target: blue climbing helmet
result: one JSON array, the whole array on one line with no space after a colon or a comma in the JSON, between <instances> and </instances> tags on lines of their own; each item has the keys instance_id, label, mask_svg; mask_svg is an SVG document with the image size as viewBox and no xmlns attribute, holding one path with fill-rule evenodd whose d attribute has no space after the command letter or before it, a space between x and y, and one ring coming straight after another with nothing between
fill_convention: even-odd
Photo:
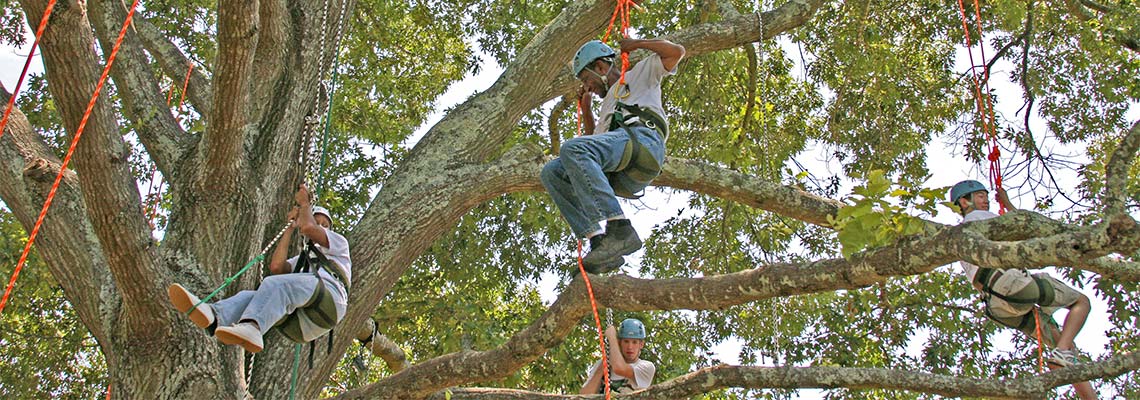
<instances>
[{"instance_id":1,"label":"blue climbing helmet","mask_svg":"<svg viewBox=\"0 0 1140 400\"><path fill-rule=\"evenodd\" d=\"M975 180L964 180L954 185L950 192L950 201L957 205L957 200L963 197L969 196L971 194L978 191L986 191L988 194L988 189L981 183Z\"/></svg>"},{"instance_id":2,"label":"blue climbing helmet","mask_svg":"<svg viewBox=\"0 0 1140 400\"><path fill-rule=\"evenodd\" d=\"M582 45L576 54L573 63L574 75L576 76L592 62L600 58L607 58L611 59L616 56L616 52L609 46L598 40L592 40Z\"/></svg>"},{"instance_id":3,"label":"blue climbing helmet","mask_svg":"<svg viewBox=\"0 0 1140 400\"><path fill-rule=\"evenodd\" d=\"M640 320L632 318L629 318L622 321L616 336L620 339L645 339L646 335L645 325Z\"/></svg>"}]
</instances>

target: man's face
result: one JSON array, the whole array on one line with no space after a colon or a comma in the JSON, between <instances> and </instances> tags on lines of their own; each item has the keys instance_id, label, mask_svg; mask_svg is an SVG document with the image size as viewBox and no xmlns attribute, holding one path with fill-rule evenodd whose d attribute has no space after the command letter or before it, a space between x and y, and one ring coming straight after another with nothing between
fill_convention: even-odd
<instances>
[{"instance_id":1,"label":"man's face","mask_svg":"<svg viewBox=\"0 0 1140 400\"><path fill-rule=\"evenodd\" d=\"M331 220L326 216L322 214L315 214L314 218L317 224L327 229L331 229Z\"/></svg>"},{"instance_id":2,"label":"man's face","mask_svg":"<svg viewBox=\"0 0 1140 400\"><path fill-rule=\"evenodd\" d=\"M619 338L619 344L624 360L628 363L632 363L638 360L640 352L644 345L644 339L639 339Z\"/></svg>"},{"instance_id":3,"label":"man's face","mask_svg":"<svg viewBox=\"0 0 1140 400\"><path fill-rule=\"evenodd\" d=\"M611 64L600 60L593 63L588 67L584 69L578 74L578 78L582 83L586 90L592 92L600 97L604 97L608 88L603 78L609 71Z\"/></svg>"},{"instance_id":4,"label":"man's face","mask_svg":"<svg viewBox=\"0 0 1140 400\"><path fill-rule=\"evenodd\" d=\"M988 191L981 190L971 193L968 197L960 199L959 200L959 205L964 210L969 211L970 209L966 203L966 199L968 198L972 204L974 210L981 210L988 211L990 207L988 196Z\"/></svg>"}]
</instances>

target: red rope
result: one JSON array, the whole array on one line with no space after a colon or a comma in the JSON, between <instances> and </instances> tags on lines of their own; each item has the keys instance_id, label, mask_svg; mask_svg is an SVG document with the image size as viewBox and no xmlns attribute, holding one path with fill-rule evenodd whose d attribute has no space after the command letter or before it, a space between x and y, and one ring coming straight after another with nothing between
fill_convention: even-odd
<instances>
[{"instance_id":1,"label":"red rope","mask_svg":"<svg viewBox=\"0 0 1140 400\"><path fill-rule=\"evenodd\" d=\"M3 136L10 114L14 107L14 104L23 82L26 76L31 62L34 57L36 48L49 20L55 4L57 0L50 0L47 5L40 23L37 29L34 40L24 65L20 76L17 82L6 107L2 118L0 118L0 137Z\"/></svg>"},{"instance_id":2,"label":"red rope","mask_svg":"<svg viewBox=\"0 0 1140 400\"><path fill-rule=\"evenodd\" d=\"M988 83L990 78L988 65L984 51L983 30L981 23L980 5L978 0L974 0L976 21L979 37L978 39L983 73L983 77L979 78L977 71L978 64L975 62L969 30L969 23L963 0L958 0L959 10L963 26L965 42L971 64L970 68L974 81L974 88L978 112L981 121L982 129L990 145L990 151L987 157L990 163L989 170L989 177L991 185L996 189L1002 187L1002 175L1000 158L1001 154L998 143L995 118L990 90ZM1006 212L1005 204L999 201L999 215ZM983 92L982 81L985 86Z\"/></svg>"},{"instance_id":3,"label":"red rope","mask_svg":"<svg viewBox=\"0 0 1140 400\"><path fill-rule=\"evenodd\" d=\"M598 330L600 347L602 351L601 369L604 373L605 397L608 400L611 398L611 391L609 370L606 344L603 330L602 330L600 318L591 283L583 265L582 246L581 239L578 242L578 263L579 271L585 282L587 288L595 322Z\"/></svg>"},{"instance_id":4,"label":"red rope","mask_svg":"<svg viewBox=\"0 0 1140 400\"><path fill-rule=\"evenodd\" d=\"M135 0L128 13L114 45L108 57L107 62L89 102L60 168L26 244L3 296L0 300L0 314L7 303L20 271L24 265L52 202L68 165L86 126L88 120L98 99L100 92L108 77L115 58L119 50L138 4L140 0Z\"/></svg>"}]
</instances>

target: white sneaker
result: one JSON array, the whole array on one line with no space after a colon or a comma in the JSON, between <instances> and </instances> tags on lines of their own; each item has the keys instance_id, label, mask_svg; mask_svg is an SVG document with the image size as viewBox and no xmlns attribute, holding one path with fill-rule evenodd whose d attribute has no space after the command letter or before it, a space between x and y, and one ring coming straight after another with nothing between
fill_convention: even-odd
<instances>
[{"instance_id":1,"label":"white sneaker","mask_svg":"<svg viewBox=\"0 0 1140 400\"><path fill-rule=\"evenodd\" d=\"M242 322L231 326L220 327L216 329L215 334L218 340L224 344L231 345L235 344L240 345L249 353L255 353L260 352L263 348L263 339L260 331L254 323L250 322Z\"/></svg>"},{"instance_id":2,"label":"white sneaker","mask_svg":"<svg viewBox=\"0 0 1140 400\"><path fill-rule=\"evenodd\" d=\"M215 322L215 316L211 306L204 303L194 307L200 300L185 288L178 283L174 283L168 287L168 295L171 302L178 311L184 315L189 313L189 317L194 324L200 328L206 329Z\"/></svg>"},{"instance_id":3,"label":"white sneaker","mask_svg":"<svg viewBox=\"0 0 1140 400\"><path fill-rule=\"evenodd\" d=\"M1054 348L1045 353L1045 362L1064 367L1069 367L1079 363L1078 356L1076 350L1066 350Z\"/></svg>"}]
</instances>

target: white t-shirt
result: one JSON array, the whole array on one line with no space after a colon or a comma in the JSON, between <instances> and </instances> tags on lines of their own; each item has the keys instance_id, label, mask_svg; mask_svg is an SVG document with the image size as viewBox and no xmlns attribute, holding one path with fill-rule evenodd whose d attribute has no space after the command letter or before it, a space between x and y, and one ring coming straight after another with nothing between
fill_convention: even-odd
<instances>
[{"instance_id":1,"label":"white t-shirt","mask_svg":"<svg viewBox=\"0 0 1140 400\"><path fill-rule=\"evenodd\" d=\"M664 77L675 73L676 68L672 71L666 70L659 56L655 53L641 61L626 72L626 85L618 85L615 81L602 102L598 122L595 127L595 133L602 133L607 132L618 101L628 105L636 105L650 110L663 118L667 118L662 103L662 97L661 84ZM620 68L620 61L616 61L613 68ZM618 95L625 96L628 92L628 97L618 99Z\"/></svg>"},{"instance_id":2,"label":"white t-shirt","mask_svg":"<svg viewBox=\"0 0 1140 400\"><path fill-rule=\"evenodd\" d=\"M975 210L966 214L961 222L962 223L985 220L998 217L998 215L989 211L981 210ZM961 266L962 266L968 282L973 282L979 267L966 261L960 261Z\"/></svg>"},{"instance_id":3,"label":"white t-shirt","mask_svg":"<svg viewBox=\"0 0 1140 400\"><path fill-rule=\"evenodd\" d=\"M631 383L627 378L617 374L611 374L611 393L626 394L649 387L652 383L653 378L655 374L655 365L651 362L639 359L630 365L634 372L634 378ZM601 360L590 367L588 376L592 376L594 372L601 366ZM599 391L604 391L604 380L600 382Z\"/></svg>"},{"instance_id":4,"label":"white t-shirt","mask_svg":"<svg viewBox=\"0 0 1140 400\"><path fill-rule=\"evenodd\" d=\"M318 244L317 247L328 259L339 264L344 274L348 284L351 284L352 268L351 263L349 246L346 238L339 234L329 229L323 227L330 246L327 248ZM286 261L295 268L299 256L294 256ZM337 278L326 271L322 270L320 273L330 279L337 281Z\"/></svg>"},{"instance_id":5,"label":"white t-shirt","mask_svg":"<svg viewBox=\"0 0 1140 400\"><path fill-rule=\"evenodd\" d=\"M348 284L351 284L352 267L347 239L334 231L321 227L324 229L329 242L329 248L317 245L318 249L330 260L339 264ZM326 333L328 329L321 328L311 321L305 313L299 313L300 327L305 340L310 341ZM346 289L342 284L332 285L338 289L332 294L338 313L338 318L342 317L347 307L347 294ZM321 268L319 275L325 280L332 282L339 282L336 276ZM300 256L294 256L286 261L294 268Z\"/></svg>"}]
</instances>

